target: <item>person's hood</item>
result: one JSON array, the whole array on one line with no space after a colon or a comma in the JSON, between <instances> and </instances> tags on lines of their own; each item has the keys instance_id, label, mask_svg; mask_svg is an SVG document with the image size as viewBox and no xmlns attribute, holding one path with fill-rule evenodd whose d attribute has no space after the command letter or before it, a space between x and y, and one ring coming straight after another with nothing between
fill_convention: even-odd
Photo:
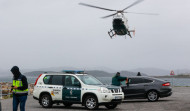
<instances>
[{"instance_id":1,"label":"person's hood","mask_svg":"<svg viewBox=\"0 0 190 111\"><path fill-rule=\"evenodd\" d=\"M17 79L21 74L18 67L17 66L13 66L11 70L11 71L13 74L15 79Z\"/></svg>"}]
</instances>

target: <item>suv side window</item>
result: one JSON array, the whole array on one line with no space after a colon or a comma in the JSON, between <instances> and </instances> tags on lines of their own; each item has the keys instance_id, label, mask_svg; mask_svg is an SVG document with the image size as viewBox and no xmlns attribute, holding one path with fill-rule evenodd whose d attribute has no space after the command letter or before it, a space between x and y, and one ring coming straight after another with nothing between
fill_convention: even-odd
<instances>
[{"instance_id":1,"label":"suv side window","mask_svg":"<svg viewBox=\"0 0 190 111\"><path fill-rule=\"evenodd\" d=\"M44 84L49 84L51 76L52 75L46 75L43 79Z\"/></svg>"},{"instance_id":2,"label":"suv side window","mask_svg":"<svg viewBox=\"0 0 190 111\"><path fill-rule=\"evenodd\" d=\"M63 76L61 75L52 75L51 84L54 85L63 85Z\"/></svg>"},{"instance_id":3,"label":"suv side window","mask_svg":"<svg viewBox=\"0 0 190 111\"><path fill-rule=\"evenodd\" d=\"M66 75L65 78L65 86L76 86L77 83L79 85L80 84L79 80L75 77L74 76Z\"/></svg>"},{"instance_id":4,"label":"suv side window","mask_svg":"<svg viewBox=\"0 0 190 111\"><path fill-rule=\"evenodd\" d=\"M130 80L130 84L135 84L144 83L144 80L141 78L131 78Z\"/></svg>"}]
</instances>

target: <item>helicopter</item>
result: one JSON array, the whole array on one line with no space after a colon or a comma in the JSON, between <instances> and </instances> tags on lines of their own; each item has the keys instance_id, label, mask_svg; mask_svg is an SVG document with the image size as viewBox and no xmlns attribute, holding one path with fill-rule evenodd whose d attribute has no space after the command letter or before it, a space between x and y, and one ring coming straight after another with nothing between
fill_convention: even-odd
<instances>
[{"instance_id":1,"label":"helicopter","mask_svg":"<svg viewBox=\"0 0 190 111\"><path fill-rule=\"evenodd\" d=\"M110 31L108 31L108 34L112 40L113 36L119 35L120 36L128 35L129 36L132 38L131 34L129 33L133 32L134 37L135 35L135 28L134 30L130 30L128 25L128 21L126 17L125 18L124 13L142 14L151 15L157 15L159 14L151 13L142 13L130 12L126 12L125 10L130 8L135 5L139 4L141 2L145 0L138 0L134 2L133 3L122 10L115 10L101 7L87 4L85 3L79 3L79 5L87 6L90 7L104 10L108 11L112 11L116 13L114 13L100 18L107 18L113 16L113 20L112 23L113 29L110 29Z\"/></svg>"}]
</instances>

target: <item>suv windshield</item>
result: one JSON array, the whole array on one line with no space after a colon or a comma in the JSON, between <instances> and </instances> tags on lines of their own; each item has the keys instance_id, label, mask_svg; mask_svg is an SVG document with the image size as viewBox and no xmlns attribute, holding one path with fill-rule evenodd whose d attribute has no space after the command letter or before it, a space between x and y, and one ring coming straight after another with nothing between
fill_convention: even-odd
<instances>
[{"instance_id":1,"label":"suv windshield","mask_svg":"<svg viewBox=\"0 0 190 111\"><path fill-rule=\"evenodd\" d=\"M102 85L102 84L99 80L92 76L88 75L78 75L79 79L85 84L90 85Z\"/></svg>"}]
</instances>

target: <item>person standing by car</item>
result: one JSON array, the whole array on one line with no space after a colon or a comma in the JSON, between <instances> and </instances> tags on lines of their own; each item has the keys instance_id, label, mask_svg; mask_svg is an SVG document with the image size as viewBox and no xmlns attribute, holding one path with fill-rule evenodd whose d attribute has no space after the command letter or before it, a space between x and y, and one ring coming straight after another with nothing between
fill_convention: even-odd
<instances>
[{"instance_id":1,"label":"person standing by car","mask_svg":"<svg viewBox=\"0 0 190 111\"><path fill-rule=\"evenodd\" d=\"M20 103L20 111L25 111L25 104L27 99L28 91L28 84L27 79L24 75L23 76L20 72L18 67L17 66L13 66L11 70L11 71L13 74L13 81L12 85L13 99L13 111L17 111L18 110L18 106Z\"/></svg>"},{"instance_id":2,"label":"person standing by car","mask_svg":"<svg viewBox=\"0 0 190 111\"><path fill-rule=\"evenodd\" d=\"M112 85L119 86L121 85L121 81L127 80L127 77L122 77L120 76L120 72L115 73L117 74L112 78Z\"/></svg>"}]
</instances>

